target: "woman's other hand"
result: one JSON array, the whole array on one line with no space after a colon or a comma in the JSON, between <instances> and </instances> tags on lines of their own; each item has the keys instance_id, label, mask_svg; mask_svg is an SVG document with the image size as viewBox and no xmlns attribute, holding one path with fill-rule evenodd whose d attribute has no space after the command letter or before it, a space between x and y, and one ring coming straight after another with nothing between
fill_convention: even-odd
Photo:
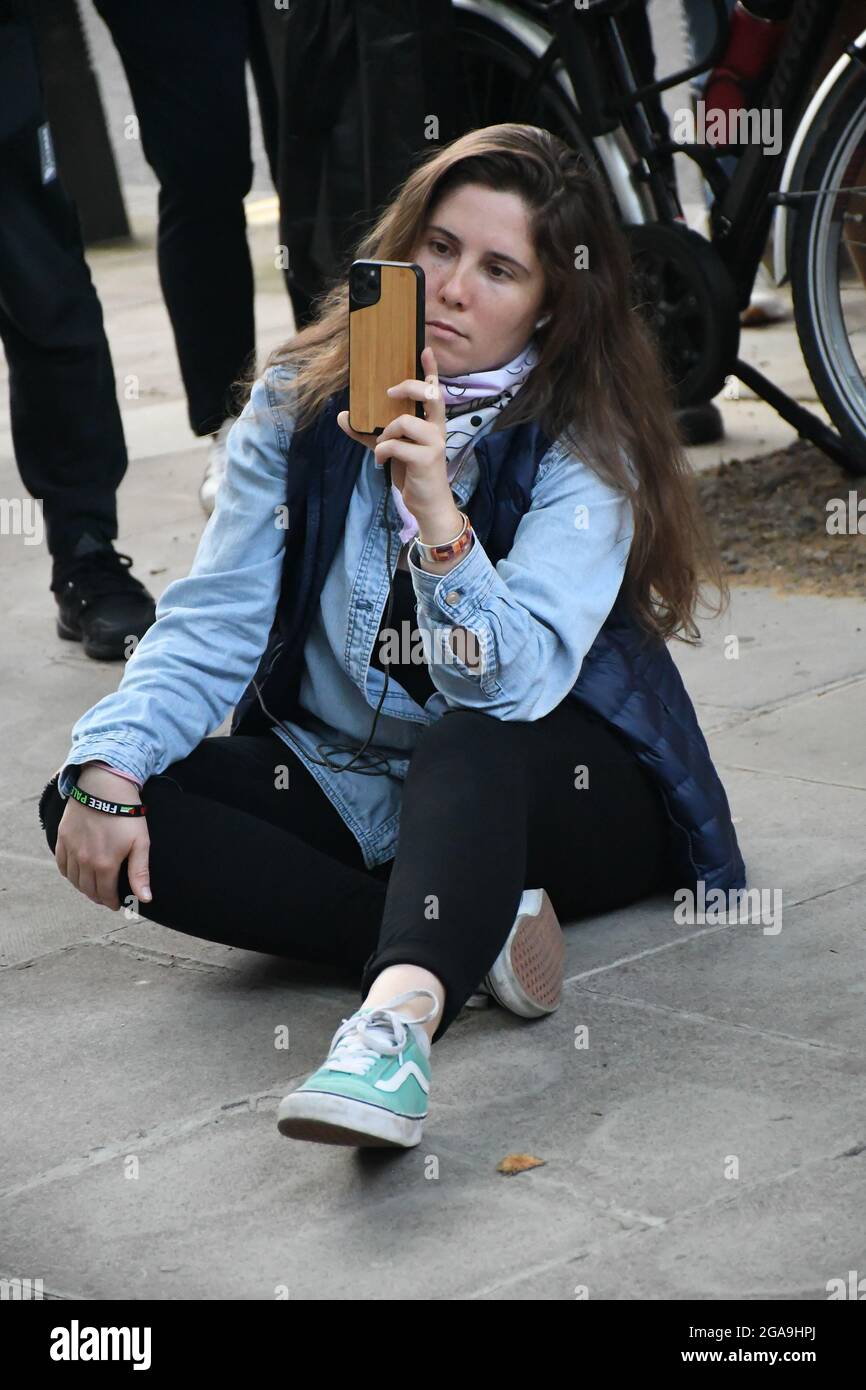
<instances>
[{"instance_id":1,"label":"woman's other hand","mask_svg":"<svg viewBox=\"0 0 866 1390\"><path fill-rule=\"evenodd\" d=\"M118 892L118 875L123 862L128 858L127 874L131 891L141 902L151 901L149 882L149 835L145 818L115 816L90 809L70 797L59 824L55 850L55 859L61 874L93 902L116 911L121 907ZM139 789L129 781L88 762L80 770L76 783L85 791L97 798L131 804L141 804Z\"/></svg>"}]
</instances>

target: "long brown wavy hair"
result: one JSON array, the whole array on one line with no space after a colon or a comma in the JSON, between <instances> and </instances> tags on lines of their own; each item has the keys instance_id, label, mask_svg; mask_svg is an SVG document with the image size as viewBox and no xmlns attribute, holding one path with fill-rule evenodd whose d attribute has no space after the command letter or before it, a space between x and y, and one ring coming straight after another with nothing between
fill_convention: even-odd
<instances>
[{"instance_id":1,"label":"long brown wavy hair","mask_svg":"<svg viewBox=\"0 0 866 1390\"><path fill-rule=\"evenodd\" d=\"M410 262L441 197L466 183L519 194L527 209L530 234L547 282L543 310L553 316L536 334L538 361L521 389L497 418L497 429L536 419L551 441L562 441L604 480L627 494L633 508L634 532L624 579L625 593L635 619L646 632L695 644L701 639L694 617L705 579L719 590L720 602L708 611L719 616L730 597L718 548L700 504L675 417L672 384L667 380L656 344L633 300L630 251L601 180L563 141L546 130L525 124L502 123L471 131L434 152L410 173L385 211L358 243L353 258ZM290 386L297 429L309 424L330 396L348 383L349 288L342 276L315 300L313 321L269 355L264 368L283 363L296 369ZM576 274L576 250L586 247L585 268ZM620 451L629 459L637 477L633 482Z\"/></svg>"}]
</instances>

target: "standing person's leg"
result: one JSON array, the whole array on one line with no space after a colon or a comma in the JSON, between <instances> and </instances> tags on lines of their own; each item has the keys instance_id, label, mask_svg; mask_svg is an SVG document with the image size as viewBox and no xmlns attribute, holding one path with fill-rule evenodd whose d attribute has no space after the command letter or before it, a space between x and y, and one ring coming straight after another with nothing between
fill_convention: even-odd
<instances>
[{"instance_id":1,"label":"standing person's leg","mask_svg":"<svg viewBox=\"0 0 866 1390\"><path fill-rule=\"evenodd\" d=\"M29 26L22 21L0 23L0 333L8 360L11 425L16 462L27 491L42 502L48 549L57 560L71 555L84 533L106 545L118 536L116 491L127 470L127 455L101 308L84 256L76 211L56 175L50 131L44 109L35 40Z\"/></svg>"},{"instance_id":2,"label":"standing person's leg","mask_svg":"<svg viewBox=\"0 0 866 1390\"><path fill-rule=\"evenodd\" d=\"M560 917L568 919L625 905L654 892L668 876L668 827L662 801L650 778L615 730L568 698L546 718L531 722L502 721L475 711L451 710L426 730L411 760L403 797L398 851L389 881L378 945L365 965L362 981L366 1004L381 1003L393 994L424 985L445 1000L442 1014L426 1026L432 1041L438 1041L495 960L511 927L524 887L545 887ZM576 768L588 767L588 786L576 787Z\"/></svg>"},{"instance_id":3,"label":"standing person's leg","mask_svg":"<svg viewBox=\"0 0 866 1390\"><path fill-rule=\"evenodd\" d=\"M134 904L136 912L147 919L192 936L300 960L332 964L356 975L378 939L388 866L367 871L358 843L319 785L276 735L220 736L204 739L190 754L144 784L141 797L149 812L151 902ZM38 812L52 853L65 806L53 778L42 793ZM125 863L118 876L118 896L122 906L132 899ZM278 771L288 766L288 787Z\"/></svg>"},{"instance_id":4,"label":"standing person's leg","mask_svg":"<svg viewBox=\"0 0 866 1390\"><path fill-rule=\"evenodd\" d=\"M83 641L85 653L97 659L117 659L126 653L130 636L142 637L155 618L155 604L149 591L130 573L131 557L115 552L111 543L118 535L116 492L127 470L127 454L101 306L86 263L77 212L58 179L50 127L45 112L36 41L31 26L22 19L0 19L0 332L9 366L10 415L15 456L24 487L43 509L26 531L40 541L43 519L52 562L51 588L57 604L57 632L63 638Z\"/></svg>"},{"instance_id":5,"label":"standing person's leg","mask_svg":"<svg viewBox=\"0 0 866 1390\"><path fill-rule=\"evenodd\" d=\"M279 176L278 146L279 132L279 101L277 84L281 73L287 28L290 13L288 7L277 8L272 0L246 0L249 19L249 61L255 87L263 141L272 182L277 189Z\"/></svg>"},{"instance_id":6,"label":"standing person's leg","mask_svg":"<svg viewBox=\"0 0 866 1390\"><path fill-rule=\"evenodd\" d=\"M719 26L714 9L704 0L683 0L681 14L683 18L689 52L688 56L690 64L701 61L709 56L719 36ZM705 72L690 80L695 95L700 96L710 72ZM735 0L725 0L728 16L733 11Z\"/></svg>"},{"instance_id":7,"label":"standing person's leg","mask_svg":"<svg viewBox=\"0 0 866 1390\"><path fill-rule=\"evenodd\" d=\"M196 435L214 434L234 411L230 387L246 369L255 350L253 281L243 201L253 181L245 74L248 49L248 12L245 0L224 0L216 6L209 0L152 0L146 5L120 0L93 0L120 53L137 112L144 155L159 179L158 265L164 297L172 325L188 403L190 424Z\"/></svg>"}]
</instances>

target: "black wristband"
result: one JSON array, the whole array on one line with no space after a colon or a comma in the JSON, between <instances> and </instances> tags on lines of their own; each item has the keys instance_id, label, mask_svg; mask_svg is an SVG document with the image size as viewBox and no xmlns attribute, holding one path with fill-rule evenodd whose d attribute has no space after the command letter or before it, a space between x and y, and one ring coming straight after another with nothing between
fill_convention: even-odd
<instances>
[{"instance_id":1,"label":"black wristband","mask_svg":"<svg viewBox=\"0 0 866 1390\"><path fill-rule=\"evenodd\" d=\"M110 814L129 817L134 816L146 816L147 807L142 804L119 803L95 797L74 783L69 792L69 796L88 808Z\"/></svg>"}]
</instances>

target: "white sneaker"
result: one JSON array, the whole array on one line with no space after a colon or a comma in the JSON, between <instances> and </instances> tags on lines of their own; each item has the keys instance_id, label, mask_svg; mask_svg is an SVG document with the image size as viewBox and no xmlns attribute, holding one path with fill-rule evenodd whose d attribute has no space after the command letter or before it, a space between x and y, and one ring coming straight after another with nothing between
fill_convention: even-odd
<instances>
[{"instance_id":1,"label":"white sneaker","mask_svg":"<svg viewBox=\"0 0 866 1390\"><path fill-rule=\"evenodd\" d=\"M787 300L777 290L773 278L762 261L758 267L749 304L740 314L741 327L759 327L784 320L789 316L789 308Z\"/></svg>"},{"instance_id":2,"label":"white sneaker","mask_svg":"<svg viewBox=\"0 0 866 1390\"><path fill-rule=\"evenodd\" d=\"M200 501L204 511L209 516L213 513L217 492L225 474L227 458L226 442L229 431L235 422L233 418L227 418L212 439L206 468L199 492Z\"/></svg>"},{"instance_id":3,"label":"white sneaker","mask_svg":"<svg viewBox=\"0 0 866 1390\"><path fill-rule=\"evenodd\" d=\"M550 898L544 889L526 889L521 897L514 923L503 947L476 994L466 1001L466 1007L478 1008L485 994L519 1017L538 1017L554 1012L561 1001L565 954L565 940Z\"/></svg>"}]
</instances>

